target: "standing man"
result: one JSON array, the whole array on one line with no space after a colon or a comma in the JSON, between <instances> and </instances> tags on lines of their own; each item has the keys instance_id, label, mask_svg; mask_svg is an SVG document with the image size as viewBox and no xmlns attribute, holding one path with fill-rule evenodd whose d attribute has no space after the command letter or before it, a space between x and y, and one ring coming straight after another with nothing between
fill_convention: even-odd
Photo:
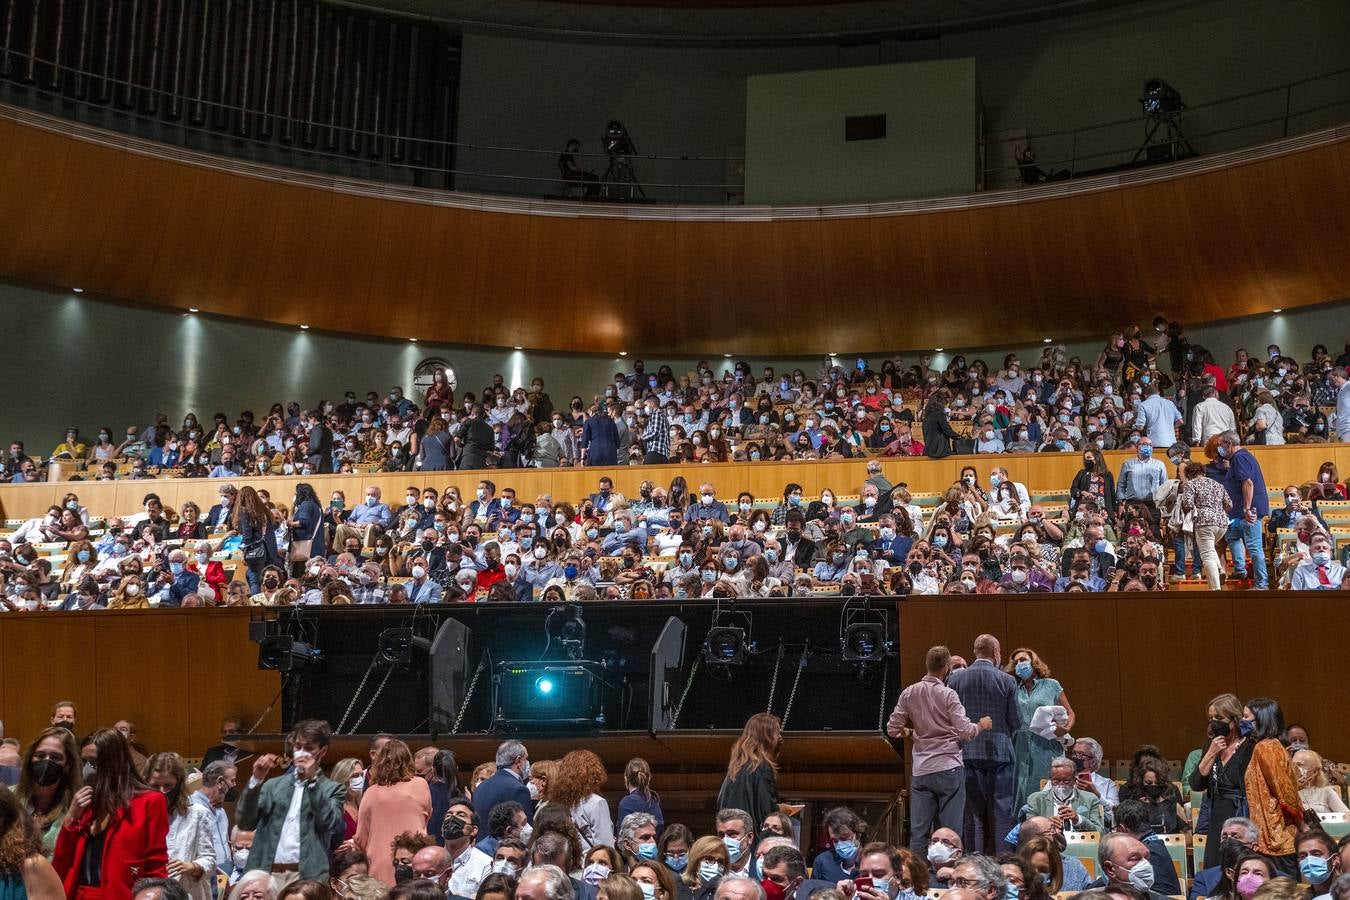
<instances>
[{"instance_id":1,"label":"standing man","mask_svg":"<svg viewBox=\"0 0 1350 900\"><path fill-rule=\"evenodd\" d=\"M308 460L316 474L333 473L333 436L332 432L323 421L321 412L316 409L308 412L307 417L309 421L309 446L310 452Z\"/></svg>"},{"instance_id":2,"label":"standing man","mask_svg":"<svg viewBox=\"0 0 1350 900\"><path fill-rule=\"evenodd\" d=\"M1335 425L1339 442L1350 442L1350 366L1334 368L1329 375L1331 384L1336 389L1335 414Z\"/></svg>"},{"instance_id":3,"label":"standing man","mask_svg":"<svg viewBox=\"0 0 1350 900\"><path fill-rule=\"evenodd\" d=\"M223 808L227 795L234 790L236 782L236 766L231 762L220 760L209 764L202 773L202 787L190 797L193 802L199 804L209 813L213 824L212 840L215 851L216 871L228 877L233 874L232 854L229 842L229 827L228 818ZM211 882L214 896L216 887L216 879L212 877Z\"/></svg>"},{"instance_id":4,"label":"standing man","mask_svg":"<svg viewBox=\"0 0 1350 900\"><path fill-rule=\"evenodd\" d=\"M613 466L617 464L619 437L618 430L607 406L602 403L595 415L586 419L580 443L582 450L584 466Z\"/></svg>"},{"instance_id":5,"label":"standing man","mask_svg":"<svg viewBox=\"0 0 1350 900\"><path fill-rule=\"evenodd\" d=\"M1232 551L1236 578L1245 580L1248 567L1247 555L1251 557L1250 565L1255 589L1268 589L1268 576L1263 545L1263 521L1269 514L1269 503L1266 485L1259 463L1251 452L1242 448L1238 434L1234 431L1227 431L1221 434L1217 451L1220 457L1228 461L1229 466L1224 485L1231 502L1230 519L1226 539Z\"/></svg>"},{"instance_id":6,"label":"standing man","mask_svg":"<svg viewBox=\"0 0 1350 900\"><path fill-rule=\"evenodd\" d=\"M1178 428L1184 424L1184 420L1174 403L1161 395L1157 381L1151 380L1145 388L1146 398L1137 408L1138 424L1144 427L1153 445L1161 447L1169 447L1176 443L1178 436Z\"/></svg>"},{"instance_id":7,"label":"standing man","mask_svg":"<svg viewBox=\"0 0 1350 900\"><path fill-rule=\"evenodd\" d=\"M534 806L528 788L529 770L530 766L527 749L523 743L515 740L508 740L499 745L496 752L495 761L497 769L494 775L482 782L473 794L473 809L479 822L489 821L491 812L497 804L508 801L516 801L524 809L528 818L532 818Z\"/></svg>"},{"instance_id":8,"label":"standing man","mask_svg":"<svg viewBox=\"0 0 1350 900\"><path fill-rule=\"evenodd\" d=\"M293 764L291 770L275 778L264 781L278 761L276 754L262 754L255 762L247 787L241 792L236 810L236 824L239 829L255 833L246 868L271 872L275 891L279 894L286 885L298 879L314 879L326 882L329 876L329 854L335 829L342 826L343 805L348 785L335 783L323 774L321 763L329 744L330 728L326 722L311 719L298 722L290 735Z\"/></svg>"},{"instance_id":9,"label":"standing man","mask_svg":"<svg viewBox=\"0 0 1350 900\"><path fill-rule=\"evenodd\" d=\"M669 463L670 437L670 420L659 405L656 397L650 396L645 399L646 423L641 436L643 444L644 454L643 463L648 465Z\"/></svg>"},{"instance_id":10,"label":"standing man","mask_svg":"<svg viewBox=\"0 0 1350 900\"><path fill-rule=\"evenodd\" d=\"M1016 696L1017 685L1012 675L1000 670L1001 652L999 641L991 635L982 634L974 642L975 662L968 667L952 673L948 683L958 696L967 714L991 719L992 729L976 736L964 749L966 800L963 841L966 849L994 855L1012 825L1012 807L1015 788L1014 760L1011 736L1022 724Z\"/></svg>"},{"instance_id":11,"label":"standing man","mask_svg":"<svg viewBox=\"0 0 1350 900\"><path fill-rule=\"evenodd\" d=\"M965 804L965 770L961 744L992 728L992 719L987 715L974 724L969 720L956 692L943 682L951 672L951 652L946 646L935 646L927 652L925 677L902 692L885 729L891 738L912 737L913 767L912 771L910 819L912 852L924 859L935 821L943 828L959 831L963 824Z\"/></svg>"},{"instance_id":12,"label":"standing man","mask_svg":"<svg viewBox=\"0 0 1350 900\"><path fill-rule=\"evenodd\" d=\"M482 403L474 403L468 408L469 416L461 423L458 437L461 444L461 455L457 469L466 470L487 468L488 454L494 450L494 437L492 428L485 420Z\"/></svg>"}]
</instances>

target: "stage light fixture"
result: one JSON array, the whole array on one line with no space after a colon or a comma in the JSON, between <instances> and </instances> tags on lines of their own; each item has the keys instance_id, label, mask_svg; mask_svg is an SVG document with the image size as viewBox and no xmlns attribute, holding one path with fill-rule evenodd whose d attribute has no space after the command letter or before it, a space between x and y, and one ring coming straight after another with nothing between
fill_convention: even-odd
<instances>
[{"instance_id":1,"label":"stage light fixture","mask_svg":"<svg viewBox=\"0 0 1350 900\"><path fill-rule=\"evenodd\" d=\"M850 662L875 662L884 658L888 650L885 638L885 627L883 623L873 622L859 622L848 626L845 631L842 650L844 660Z\"/></svg>"},{"instance_id":2,"label":"stage light fixture","mask_svg":"<svg viewBox=\"0 0 1350 900\"><path fill-rule=\"evenodd\" d=\"M743 628L735 626L714 626L709 630L704 646L704 659L710 664L729 666L742 665L745 661L747 648L746 643L746 633Z\"/></svg>"},{"instance_id":3,"label":"stage light fixture","mask_svg":"<svg viewBox=\"0 0 1350 900\"><path fill-rule=\"evenodd\" d=\"M378 644L381 657L384 661L395 664L404 664L413 662L419 653L425 658L429 656L431 645L431 639L415 635L411 627L396 627L386 629L380 633Z\"/></svg>"},{"instance_id":4,"label":"stage light fixture","mask_svg":"<svg viewBox=\"0 0 1350 900\"><path fill-rule=\"evenodd\" d=\"M295 641L288 636L275 636L264 639L260 644L258 664L259 668L265 670L276 670L286 673L295 673L323 660L323 653L319 648L307 643Z\"/></svg>"},{"instance_id":5,"label":"stage light fixture","mask_svg":"<svg viewBox=\"0 0 1350 900\"><path fill-rule=\"evenodd\" d=\"M554 680L547 676L541 676L535 683L535 688L538 693L546 696L553 693L555 686Z\"/></svg>"}]
</instances>

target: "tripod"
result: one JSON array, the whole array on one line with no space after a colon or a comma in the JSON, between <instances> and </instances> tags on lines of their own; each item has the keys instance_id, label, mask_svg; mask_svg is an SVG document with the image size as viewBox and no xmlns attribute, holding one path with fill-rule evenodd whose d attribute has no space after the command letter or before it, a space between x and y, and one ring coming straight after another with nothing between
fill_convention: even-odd
<instances>
[{"instance_id":1,"label":"tripod","mask_svg":"<svg viewBox=\"0 0 1350 900\"><path fill-rule=\"evenodd\" d=\"M1150 160L1165 161L1172 161L1197 155L1182 131L1177 113L1162 113L1148 117L1144 140L1134 155L1132 162L1137 162L1146 155ZM1167 147L1165 154L1152 150L1156 148ZM1159 138L1157 133L1161 129L1165 129L1163 138Z\"/></svg>"},{"instance_id":2,"label":"tripod","mask_svg":"<svg viewBox=\"0 0 1350 900\"><path fill-rule=\"evenodd\" d=\"M604 195L609 198L632 200L639 196L644 200L648 199L645 192L636 178L631 155L611 154L609 158L609 165L601 179L604 186ZM616 186L613 194L611 194L611 186Z\"/></svg>"}]
</instances>

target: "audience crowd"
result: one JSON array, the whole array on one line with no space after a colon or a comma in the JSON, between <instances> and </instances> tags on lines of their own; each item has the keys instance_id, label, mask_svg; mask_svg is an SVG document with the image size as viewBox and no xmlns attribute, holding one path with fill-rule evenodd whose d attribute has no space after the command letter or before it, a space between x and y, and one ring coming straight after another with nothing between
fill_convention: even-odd
<instances>
[{"instance_id":1,"label":"audience crowd","mask_svg":"<svg viewBox=\"0 0 1350 900\"><path fill-rule=\"evenodd\" d=\"M1135 327L1114 336L1090 365L1049 348L1031 369L1010 354L997 374L958 355L943 373L889 359L875 373L860 359L851 374L827 362L811 381L801 371L758 379L744 362L715 381L707 364L678 381L667 368L648 375L640 359L588 406L578 397L556 410L537 377L529 390L494 385L459 402L440 371L419 408L396 387L385 397L271 410L260 425L248 411L231 426L223 413L206 429L190 413L175 433L164 415L115 444L106 428L91 447L72 428L52 455L90 461L104 478L129 459L131 479L166 471L222 478L218 504L170 510L151 492L137 515L98 523L73 491L41 516L0 535L0 605L12 610L193 606L783 596L814 592L874 594L1161 590L1190 576L1217 590L1229 579L1259 588L1336 589L1343 587L1350 539L1336 532L1348 488L1332 459L1295 484L1268 486L1251 445L1350 439L1350 394L1344 354L1334 361L1320 344L1302 366L1272 344L1261 361L1240 350L1226 372L1176 324L1157 320L1153 345ZM306 482L286 501L224 479L245 474L333 472L363 465L386 471L538 465L948 454L956 450L989 453L1032 451L1081 453L1082 468L1056 500L1039 502L999 464L969 465L940 497L917 498L870 460L865 482L809 496L791 482L768 504L744 491L724 498L712 482L642 483L638 497L624 497L602 476L592 494L576 499L523 497L485 477L468 499L456 488L408 487L401 505L372 485L357 499L335 489L324 502ZM35 476L36 464L16 442L9 449L15 482ZM1135 451L1114 473L1102 451L1122 446Z\"/></svg>"},{"instance_id":2,"label":"audience crowd","mask_svg":"<svg viewBox=\"0 0 1350 900\"><path fill-rule=\"evenodd\" d=\"M77 739L77 712L70 700L55 704L50 725L25 746L6 738L8 788L0 788L0 882L12 896L52 900L333 900L919 900L1032 900L1078 894L1090 900L1158 900L1164 896L1234 900L1346 900L1350 895L1350 836L1341 795L1342 770L1313 751L1304 727L1287 723L1273 699L1217 695L1197 718L1197 745L1178 774L1154 745L1139 746L1120 782L1103 774L1104 748L1091 737L1071 734L1075 716L1062 687L1035 649L1018 648L1005 660L997 638L981 634L969 662L942 646L928 650L924 678L903 691L885 728L911 752L907 843L888 843L849 805L826 807L807 825L779 794L776 773L784 739L779 718L766 712L752 716L733 745L715 806L681 823L666 815L648 762L632 758L623 769L621 797L605 796L608 773L599 755L583 746L552 760L533 760L526 741L505 739L489 762L467 770L451 748L411 746L390 734L373 735L365 758L334 758L330 726L315 719L295 723L280 753L246 753L241 719L225 720L220 743L189 764L176 752L152 752L137 742L134 724L122 720Z\"/></svg>"}]
</instances>

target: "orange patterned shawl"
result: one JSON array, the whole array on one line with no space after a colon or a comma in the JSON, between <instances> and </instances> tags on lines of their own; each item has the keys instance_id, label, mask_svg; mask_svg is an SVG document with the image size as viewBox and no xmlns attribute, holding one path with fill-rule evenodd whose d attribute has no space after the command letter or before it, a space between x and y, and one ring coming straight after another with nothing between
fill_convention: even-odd
<instances>
[{"instance_id":1,"label":"orange patterned shawl","mask_svg":"<svg viewBox=\"0 0 1350 900\"><path fill-rule=\"evenodd\" d=\"M1277 739L1266 739L1257 743L1253 749L1251 760L1245 775L1245 786L1249 804L1249 814L1259 831L1258 850L1263 853L1275 856L1292 854L1295 850L1295 836L1303 824L1302 806L1288 751Z\"/></svg>"}]
</instances>

